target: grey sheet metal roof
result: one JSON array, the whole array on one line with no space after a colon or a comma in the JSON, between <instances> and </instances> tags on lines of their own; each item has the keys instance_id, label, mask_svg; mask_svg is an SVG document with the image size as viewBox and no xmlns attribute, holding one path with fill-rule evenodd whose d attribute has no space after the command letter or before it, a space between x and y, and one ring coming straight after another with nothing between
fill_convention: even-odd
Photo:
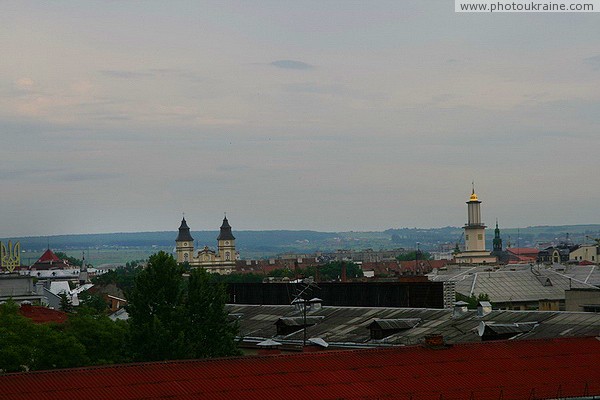
<instances>
[{"instance_id":1,"label":"grey sheet metal roof","mask_svg":"<svg viewBox=\"0 0 600 400\"><path fill-rule=\"evenodd\" d=\"M422 320L419 318L393 319L383 319L375 318L371 324L369 324L369 327L376 327L385 330L400 329L398 330L414 328Z\"/></svg>"},{"instance_id":2,"label":"grey sheet metal roof","mask_svg":"<svg viewBox=\"0 0 600 400\"><path fill-rule=\"evenodd\" d=\"M483 271L481 267L459 268L442 271L430 275L430 279L436 281L455 281L457 292L466 296L477 295L484 293L488 295L492 303L521 302L543 300L565 300L565 289L578 288L599 289L583 281L569 276L550 268L524 267L515 268Z\"/></svg>"},{"instance_id":3,"label":"grey sheet metal roof","mask_svg":"<svg viewBox=\"0 0 600 400\"><path fill-rule=\"evenodd\" d=\"M451 309L372 308L364 307L337 307L325 306L320 309L308 312L310 317L319 316L323 317L320 321L306 329L308 337L319 337L331 344L340 343L394 345L405 345L416 344L422 341L426 334L442 334L447 343L477 342L481 340L477 330L481 321L492 324L539 323L536 328L520 335L517 339L532 338L547 338L567 336L600 336L600 314L579 312L525 311L501 311L495 310L483 317L478 317L476 310L470 310L459 317L453 318ZM227 305L228 312L242 315L238 321L240 328L239 337L268 338L279 339L275 324L280 318L301 317L301 311L295 310L293 306L239 305ZM412 328L406 329L380 340L371 339L369 325L376 320L389 320L391 319L420 319L419 323ZM302 329L284 337L287 340L302 341L304 333Z\"/></svg>"}]
</instances>

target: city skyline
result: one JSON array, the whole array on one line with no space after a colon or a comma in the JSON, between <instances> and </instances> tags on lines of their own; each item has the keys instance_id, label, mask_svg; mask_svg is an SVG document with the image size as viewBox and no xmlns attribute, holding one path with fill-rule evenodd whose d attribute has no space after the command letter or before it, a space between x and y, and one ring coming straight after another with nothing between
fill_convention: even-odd
<instances>
[{"instance_id":1,"label":"city skyline","mask_svg":"<svg viewBox=\"0 0 600 400\"><path fill-rule=\"evenodd\" d=\"M3 61L0 65L0 210L0 237L39 236L78 233L157 231L176 230L183 211L195 230L216 230L225 211L235 230L306 229L321 231L365 231L404 227L464 226L472 180L482 203L482 220L490 227L498 217L502 227L600 223L596 212L600 189L594 178L600 146L600 55L598 14L455 14L453 1L303 2L91 2L84 6L27 1L5 4L0 15Z\"/></svg>"}]
</instances>

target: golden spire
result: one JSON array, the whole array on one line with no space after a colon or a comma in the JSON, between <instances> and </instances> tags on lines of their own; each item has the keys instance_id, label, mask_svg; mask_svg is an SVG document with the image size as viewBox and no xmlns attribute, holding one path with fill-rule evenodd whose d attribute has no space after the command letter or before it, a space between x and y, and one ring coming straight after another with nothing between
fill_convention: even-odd
<instances>
[{"instance_id":1,"label":"golden spire","mask_svg":"<svg viewBox=\"0 0 600 400\"><path fill-rule=\"evenodd\" d=\"M470 197L470 200L468 201L478 201L478 198L475 192L474 187L474 180L472 183L472 193Z\"/></svg>"}]
</instances>

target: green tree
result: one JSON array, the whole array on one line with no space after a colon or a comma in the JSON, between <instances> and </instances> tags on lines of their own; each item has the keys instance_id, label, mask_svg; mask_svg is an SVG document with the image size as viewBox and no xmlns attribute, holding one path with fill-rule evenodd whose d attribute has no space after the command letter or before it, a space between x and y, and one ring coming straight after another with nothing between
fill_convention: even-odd
<instances>
[{"instance_id":1,"label":"green tree","mask_svg":"<svg viewBox=\"0 0 600 400\"><path fill-rule=\"evenodd\" d=\"M87 356L92 364L103 364L122 363L130 361L127 345L128 325L127 321L113 321L105 315L95 315L90 313L78 312L77 314L70 316L66 324L66 332L79 340L85 348Z\"/></svg>"},{"instance_id":2,"label":"green tree","mask_svg":"<svg viewBox=\"0 0 600 400\"><path fill-rule=\"evenodd\" d=\"M82 260L74 257L70 256L63 252L55 252L55 255L60 259L68 261L71 265L81 267L82 265Z\"/></svg>"},{"instance_id":3,"label":"green tree","mask_svg":"<svg viewBox=\"0 0 600 400\"><path fill-rule=\"evenodd\" d=\"M334 261L327 264L318 267L319 271L319 280L324 281L341 279L342 273L342 269L345 265L346 269L346 275L348 279L358 278L363 276L363 272L358 265L352 262L344 261Z\"/></svg>"},{"instance_id":4,"label":"green tree","mask_svg":"<svg viewBox=\"0 0 600 400\"><path fill-rule=\"evenodd\" d=\"M476 309L478 306L480 301L490 301L489 295L485 293L481 293L477 296L474 295L468 296L463 295L459 293L456 293L456 300L459 301L464 301L468 303L468 308L471 309Z\"/></svg>"},{"instance_id":5,"label":"green tree","mask_svg":"<svg viewBox=\"0 0 600 400\"><path fill-rule=\"evenodd\" d=\"M183 334L184 316L183 302L184 298L184 287L182 275L182 269L171 255L162 251L149 257L148 267L142 270L135 276L133 288L128 296L128 304L126 308L129 314L130 332L129 343L133 359L139 361L146 361L184 358L188 353L185 348L185 339Z\"/></svg>"},{"instance_id":6,"label":"green tree","mask_svg":"<svg viewBox=\"0 0 600 400\"><path fill-rule=\"evenodd\" d=\"M231 356L240 354L235 343L235 337L238 331L237 326L229 323L225 306L228 296L223 285L214 283L208 273L202 269L196 269L191 272L189 279L187 300L185 306L186 321L187 325L185 331L187 344L190 356L195 358Z\"/></svg>"},{"instance_id":7,"label":"green tree","mask_svg":"<svg viewBox=\"0 0 600 400\"><path fill-rule=\"evenodd\" d=\"M77 312L81 314L84 313L86 314L103 315L107 313L109 309L108 303L104 299L101 294L95 293L90 293L87 290L82 292L78 295L80 304L77 308Z\"/></svg>"},{"instance_id":8,"label":"green tree","mask_svg":"<svg viewBox=\"0 0 600 400\"><path fill-rule=\"evenodd\" d=\"M7 372L75 367L85 365L89 362L85 347L72 335L64 331L64 327L56 324L35 324L30 320L18 314L18 307L13 301L0 305L0 370Z\"/></svg>"},{"instance_id":9,"label":"green tree","mask_svg":"<svg viewBox=\"0 0 600 400\"><path fill-rule=\"evenodd\" d=\"M19 315L18 312L19 306L11 300L0 305L0 372L14 372L26 370L30 366L34 351L32 343L34 339L32 335L33 323L29 320Z\"/></svg>"},{"instance_id":10,"label":"green tree","mask_svg":"<svg viewBox=\"0 0 600 400\"><path fill-rule=\"evenodd\" d=\"M71 298L65 292L61 292L60 294L59 292L60 302L60 309L64 312L69 313L73 313L74 311L74 307Z\"/></svg>"},{"instance_id":11,"label":"green tree","mask_svg":"<svg viewBox=\"0 0 600 400\"><path fill-rule=\"evenodd\" d=\"M132 261L126 263L125 267L115 269L93 278L92 283L103 286L113 283L126 294L133 289L135 279L136 275L143 269L139 265L138 261Z\"/></svg>"},{"instance_id":12,"label":"green tree","mask_svg":"<svg viewBox=\"0 0 600 400\"><path fill-rule=\"evenodd\" d=\"M430 254L426 252L423 252L419 250L420 251L411 251L404 254L399 255L395 258L399 261L412 261L417 260L417 256L418 256L418 260L431 260L432 258Z\"/></svg>"}]
</instances>

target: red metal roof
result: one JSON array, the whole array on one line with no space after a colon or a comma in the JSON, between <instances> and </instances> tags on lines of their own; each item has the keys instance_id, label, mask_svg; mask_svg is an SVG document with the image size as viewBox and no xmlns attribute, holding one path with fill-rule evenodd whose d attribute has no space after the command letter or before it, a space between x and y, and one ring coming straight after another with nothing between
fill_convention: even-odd
<instances>
[{"instance_id":1,"label":"red metal roof","mask_svg":"<svg viewBox=\"0 0 600 400\"><path fill-rule=\"evenodd\" d=\"M36 263L51 262L57 262L61 260L49 249L47 249L37 261Z\"/></svg>"},{"instance_id":2,"label":"red metal roof","mask_svg":"<svg viewBox=\"0 0 600 400\"><path fill-rule=\"evenodd\" d=\"M36 306L23 304L21 305L19 310L19 314L31 320L35 323L49 323L47 322L64 323L68 319L68 315L61 311L55 310L40 306Z\"/></svg>"},{"instance_id":3,"label":"red metal roof","mask_svg":"<svg viewBox=\"0 0 600 400\"><path fill-rule=\"evenodd\" d=\"M377 399L381 398L414 399L534 399L559 398L588 395L600 395L600 341L596 338L563 338L531 341L506 341L459 345L442 349L430 349L417 346L348 351L334 351L293 355L162 362L0 375L0 393L3 400L136 399L287 399Z\"/></svg>"}]
</instances>

